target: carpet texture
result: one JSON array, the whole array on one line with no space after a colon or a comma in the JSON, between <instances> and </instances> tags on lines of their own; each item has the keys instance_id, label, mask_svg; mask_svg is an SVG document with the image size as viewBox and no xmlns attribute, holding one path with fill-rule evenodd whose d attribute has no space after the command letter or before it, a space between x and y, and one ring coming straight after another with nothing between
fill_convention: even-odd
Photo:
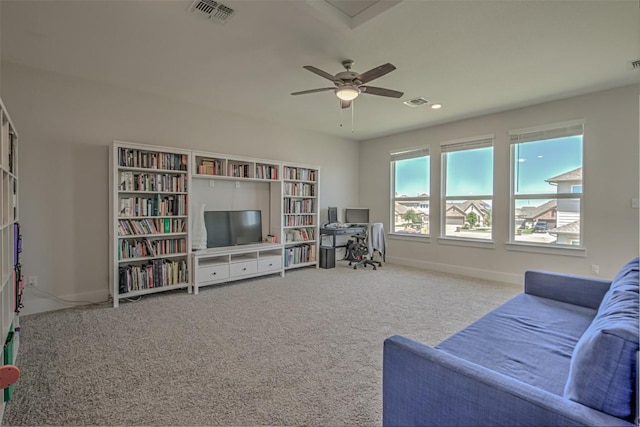
<instances>
[{"instance_id":1,"label":"carpet texture","mask_svg":"<svg viewBox=\"0 0 640 427\"><path fill-rule=\"evenodd\" d=\"M263 425L368 426L381 424L382 348L385 337L400 334L434 345L521 291L518 286L386 264L374 272L370 267L353 270L340 261L336 269L302 269L287 272L286 277L272 276L201 289L197 296L178 291L148 296L137 302L123 302L117 310L106 304L21 317L21 339L18 362L22 373L4 415L4 425Z\"/></svg>"}]
</instances>

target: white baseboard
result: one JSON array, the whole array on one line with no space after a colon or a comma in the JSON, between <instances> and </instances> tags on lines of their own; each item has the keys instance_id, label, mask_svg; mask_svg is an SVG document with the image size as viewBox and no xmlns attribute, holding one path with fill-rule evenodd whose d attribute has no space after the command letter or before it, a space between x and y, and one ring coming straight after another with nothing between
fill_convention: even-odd
<instances>
[{"instance_id":1,"label":"white baseboard","mask_svg":"<svg viewBox=\"0 0 640 427\"><path fill-rule=\"evenodd\" d=\"M453 274L457 274L477 278L502 282L516 285L523 286L523 275L511 273L499 272L495 271L438 263L424 261L397 257L387 256L387 262L394 264L407 266Z\"/></svg>"},{"instance_id":2,"label":"white baseboard","mask_svg":"<svg viewBox=\"0 0 640 427\"><path fill-rule=\"evenodd\" d=\"M102 302L107 300L109 296L108 290L100 291L94 291L58 296L57 297L64 300L73 301L79 301L74 303L61 301L36 289L26 287L22 297L22 302L24 307L20 313L20 316L63 309L77 306L86 305L90 302Z\"/></svg>"}]
</instances>

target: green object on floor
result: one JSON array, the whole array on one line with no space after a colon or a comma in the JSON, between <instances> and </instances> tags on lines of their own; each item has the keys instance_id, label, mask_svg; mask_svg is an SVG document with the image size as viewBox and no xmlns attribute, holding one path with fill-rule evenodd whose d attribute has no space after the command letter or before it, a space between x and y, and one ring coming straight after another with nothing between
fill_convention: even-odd
<instances>
[{"instance_id":1,"label":"green object on floor","mask_svg":"<svg viewBox=\"0 0 640 427\"><path fill-rule=\"evenodd\" d=\"M13 364L13 346L14 328L12 323L9 331L6 342L5 341L3 352L3 364L7 365L8 364ZM4 402L8 402L11 398L13 390L13 385L12 385L4 389Z\"/></svg>"}]
</instances>

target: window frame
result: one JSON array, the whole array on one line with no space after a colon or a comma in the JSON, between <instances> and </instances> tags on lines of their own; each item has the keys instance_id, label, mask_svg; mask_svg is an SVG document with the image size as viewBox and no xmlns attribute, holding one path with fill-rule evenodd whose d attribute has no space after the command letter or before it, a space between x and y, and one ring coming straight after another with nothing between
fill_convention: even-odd
<instances>
[{"instance_id":1,"label":"window frame","mask_svg":"<svg viewBox=\"0 0 640 427\"><path fill-rule=\"evenodd\" d=\"M494 231L493 216L494 188L495 184L494 180L495 160L495 134L488 134L443 141L440 144L441 149L440 158L441 163L440 216L440 231L438 239L439 243L494 248ZM447 164L446 157L448 153L489 147L492 149L490 174L491 178L491 194L485 194L469 196L447 196ZM489 239L483 238L450 236L446 234L447 218L446 214L448 202L465 201L484 201L489 200L491 205L492 213L491 236Z\"/></svg>"},{"instance_id":2,"label":"window frame","mask_svg":"<svg viewBox=\"0 0 640 427\"><path fill-rule=\"evenodd\" d=\"M389 223L390 225L388 233L390 237L405 239L422 239L428 241L430 238L432 230L431 223L431 215L429 215L429 225L428 227L429 233L425 234L418 234L395 232L395 209L397 201L416 202L421 202L425 201L431 206L431 156L429 144L423 146L394 150L390 151L390 202ZM396 161L415 159L427 156L429 167L427 197L418 196L414 196L398 198L396 195Z\"/></svg>"},{"instance_id":3,"label":"window frame","mask_svg":"<svg viewBox=\"0 0 640 427\"><path fill-rule=\"evenodd\" d=\"M586 247L584 241L584 151L585 147L584 140L584 120L580 119L555 123L520 129L509 130L510 143L509 152L510 169L509 218L509 239L506 245L507 249L530 252L552 253L565 255L586 256ZM581 192L572 192L575 185L571 185L568 192L558 193L528 193L516 194L516 152L515 148L518 144L522 144L578 135L582 137L581 149L582 161L581 165L583 176L580 184ZM574 245L574 238L568 244L553 242L555 243L527 242L516 239L516 205L518 200L570 200L576 198L579 202L579 219L580 223L579 238L580 245Z\"/></svg>"}]
</instances>

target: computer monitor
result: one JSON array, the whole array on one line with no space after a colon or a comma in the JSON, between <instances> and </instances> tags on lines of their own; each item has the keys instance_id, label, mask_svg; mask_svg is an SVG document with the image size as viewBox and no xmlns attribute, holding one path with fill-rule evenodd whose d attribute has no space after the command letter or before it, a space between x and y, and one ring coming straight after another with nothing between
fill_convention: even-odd
<instances>
[{"instance_id":1,"label":"computer monitor","mask_svg":"<svg viewBox=\"0 0 640 427\"><path fill-rule=\"evenodd\" d=\"M337 207L328 207L328 223L336 223L338 222Z\"/></svg>"},{"instance_id":2,"label":"computer monitor","mask_svg":"<svg viewBox=\"0 0 640 427\"><path fill-rule=\"evenodd\" d=\"M345 223L352 224L369 224L369 208L345 208Z\"/></svg>"}]
</instances>

